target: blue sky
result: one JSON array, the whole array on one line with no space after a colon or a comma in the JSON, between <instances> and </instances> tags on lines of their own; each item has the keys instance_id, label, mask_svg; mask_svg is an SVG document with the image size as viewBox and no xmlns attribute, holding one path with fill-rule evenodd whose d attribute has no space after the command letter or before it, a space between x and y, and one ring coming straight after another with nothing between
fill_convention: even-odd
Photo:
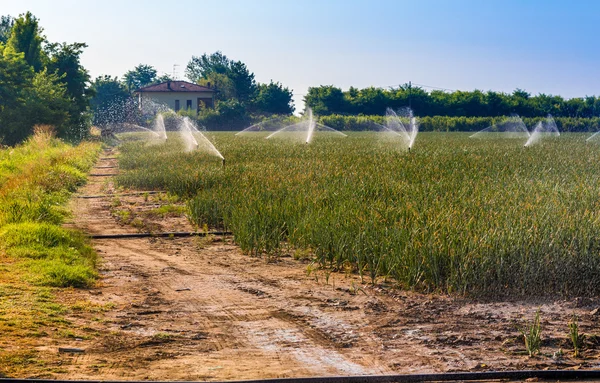
<instances>
[{"instance_id":1,"label":"blue sky","mask_svg":"<svg viewBox=\"0 0 600 383\"><path fill-rule=\"evenodd\" d=\"M178 64L180 78L190 57L220 50L230 58L245 62L260 82L279 81L293 90L298 105L309 86L331 84L344 88L374 86L385 87L409 82L448 89L511 91L519 87L533 93L559 94L567 98L600 94L600 52L596 29L600 22L600 1L506 0L410 0L298 0L187 0L171 1L105 0L101 1L81 0L0 0L0 14L17 15L29 10L38 17L49 41L85 42L89 45L81 61L93 77L103 74L119 76L140 63L152 65L161 73L173 73L173 64Z\"/></svg>"}]
</instances>

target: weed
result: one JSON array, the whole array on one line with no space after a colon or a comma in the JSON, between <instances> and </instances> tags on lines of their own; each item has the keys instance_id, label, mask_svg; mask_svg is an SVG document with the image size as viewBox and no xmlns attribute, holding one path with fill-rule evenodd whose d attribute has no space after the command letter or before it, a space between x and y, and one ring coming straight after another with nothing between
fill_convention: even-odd
<instances>
[{"instance_id":1,"label":"weed","mask_svg":"<svg viewBox=\"0 0 600 383\"><path fill-rule=\"evenodd\" d=\"M526 350L531 358L535 355L540 353L541 347L541 331L540 312L539 308L536 312L534 319L532 323L528 324L522 329L520 331L523 336Z\"/></svg>"},{"instance_id":2,"label":"weed","mask_svg":"<svg viewBox=\"0 0 600 383\"><path fill-rule=\"evenodd\" d=\"M204 236L195 236L194 239L195 244L198 249L203 249L211 245L215 239L213 235L206 235Z\"/></svg>"},{"instance_id":3,"label":"weed","mask_svg":"<svg viewBox=\"0 0 600 383\"><path fill-rule=\"evenodd\" d=\"M578 318L574 313L571 319L568 324L569 330L569 338L572 344L574 352L573 357L580 357L580 352L584 345L585 339L585 335L579 332Z\"/></svg>"}]
</instances>

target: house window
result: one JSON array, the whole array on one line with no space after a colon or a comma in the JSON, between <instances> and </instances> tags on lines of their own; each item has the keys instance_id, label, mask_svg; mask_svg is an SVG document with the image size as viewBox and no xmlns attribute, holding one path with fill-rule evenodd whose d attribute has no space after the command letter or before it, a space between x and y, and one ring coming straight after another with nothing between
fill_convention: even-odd
<instances>
[{"instance_id":1,"label":"house window","mask_svg":"<svg viewBox=\"0 0 600 383\"><path fill-rule=\"evenodd\" d=\"M186 103L186 109L188 110L192 108L192 100L187 100Z\"/></svg>"},{"instance_id":2,"label":"house window","mask_svg":"<svg viewBox=\"0 0 600 383\"><path fill-rule=\"evenodd\" d=\"M176 112L179 111L180 107L180 100L175 100L175 110Z\"/></svg>"}]
</instances>

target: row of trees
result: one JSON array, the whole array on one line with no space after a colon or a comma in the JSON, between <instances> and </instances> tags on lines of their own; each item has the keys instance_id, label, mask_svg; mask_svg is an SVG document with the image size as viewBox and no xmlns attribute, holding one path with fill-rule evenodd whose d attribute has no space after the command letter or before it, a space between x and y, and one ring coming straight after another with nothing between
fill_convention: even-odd
<instances>
[{"instance_id":1,"label":"row of trees","mask_svg":"<svg viewBox=\"0 0 600 383\"><path fill-rule=\"evenodd\" d=\"M55 126L59 136L69 139L81 139L89 130L89 120L88 106L92 93L88 87L89 77L88 73L80 63L80 56L86 45L82 43L52 43L46 40L37 18L29 12L15 19L9 16L1 16L0 21L0 142L11 145L21 141L30 135L35 124L47 124Z\"/></svg>"},{"instance_id":2,"label":"row of trees","mask_svg":"<svg viewBox=\"0 0 600 383\"><path fill-rule=\"evenodd\" d=\"M351 87L347 92L333 86L311 87L304 99L306 104L318 115L330 115L334 114L347 115L383 115L387 107L397 108L411 106L417 116L449 116L484 117L505 116L515 113L525 117L545 116L549 114L559 117L573 117L588 118L600 116L600 98L592 96L581 98L564 99L560 96L541 94L534 96L520 88L510 94L492 91L484 92L479 90L447 92L439 90L429 91L406 84L395 88L385 89L372 87L361 89Z\"/></svg>"},{"instance_id":3,"label":"row of trees","mask_svg":"<svg viewBox=\"0 0 600 383\"><path fill-rule=\"evenodd\" d=\"M203 110L198 114L182 111L212 129L233 129L241 127L257 118L276 114L289 115L293 113L292 91L275 81L265 84L257 83L254 75L243 62L232 60L220 52L198 56L193 56L186 68L185 74L190 81L205 86L209 85L217 89L215 108ZM130 95L138 89L145 86L163 82L172 79L167 75L159 76L155 68L149 65L141 64L123 75L121 79L108 76L101 76L95 79L92 86L96 94L91 103L94 114L94 122L99 125L117 121L128 115L127 107L132 105Z\"/></svg>"}]
</instances>

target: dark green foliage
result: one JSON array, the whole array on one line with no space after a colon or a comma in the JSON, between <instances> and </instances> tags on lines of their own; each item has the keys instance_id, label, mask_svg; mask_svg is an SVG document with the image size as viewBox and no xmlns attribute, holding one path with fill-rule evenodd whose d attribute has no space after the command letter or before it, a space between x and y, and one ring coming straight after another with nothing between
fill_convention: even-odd
<instances>
[{"instance_id":1,"label":"dark green foliage","mask_svg":"<svg viewBox=\"0 0 600 383\"><path fill-rule=\"evenodd\" d=\"M186 77L192 81L197 83L203 80L209 80L212 78L220 79L221 84L228 82L222 78L225 77L229 80L228 87L229 98L233 98L241 102L249 102L255 97L257 90L254 74L248 70L247 66L243 62L231 60L219 51L210 55L204 54L199 57L193 56L186 68Z\"/></svg>"},{"instance_id":2,"label":"dark green foliage","mask_svg":"<svg viewBox=\"0 0 600 383\"><path fill-rule=\"evenodd\" d=\"M224 101L217 101L215 109L204 108L197 117L199 123L204 126L208 127L212 130L240 130L251 124L250 115L248 114L246 106L242 103L234 99Z\"/></svg>"},{"instance_id":3,"label":"dark green foliage","mask_svg":"<svg viewBox=\"0 0 600 383\"><path fill-rule=\"evenodd\" d=\"M25 61L36 71L42 70L44 58L42 48L42 43L46 40L41 34L43 30L39 25L38 19L29 12L15 20L11 30L11 34L6 44L17 52L23 52Z\"/></svg>"},{"instance_id":4,"label":"dark green foliage","mask_svg":"<svg viewBox=\"0 0 600 383\"><path fill-rule=\"evenodd\" d=\"M115 77L105 75L97 77L92 83L91 87L94 92L94 95L90 102L91 106L91 110L94 116L93 123L98 126L103 126L110 123L126 121L126 116L127 110L124 106L130 96L124 85Z\"/></svg>"},{"instance_id":5,"label":"dark green foliage","mask_svg":"<svg viewBox=\"0 0 600 383\"><path fill-rule=\"evenodd\" d=\"M23 54L15 51L11 48L4 48L0 44L0 117L4 109L13 108L22 102L22 90L32 81L34 74L32 69L23 58Z\"/></svg>"},{"instance_id":6,"label":"dark green foliage","mask_svg":"<svg viewBox=\"0 0 600 383\"><path fill-rule=\"evenodd\" d=\"M346 113L346 100L344 99L344 95L341 89L333 86L332 84L327 86L313 87L309 88L308 93L305 97L306 106L311 107L313 111L316 115L320 115L341 114Z\"/></svg>"},{"instance_id":7,"label":"dark green foliage","mask_svg":"<svg viewBox=\"0 0 600 383\"><path fill-rule=\"evenodd\" d=\"M155 82L156 83L163 83L168 81L172 81L174 80L170 74L165 73L160 76L156 77Z\"/></svg>"},{"instance_id":8,"label":"dark green foliage","mask_svg":"<svg viewBox=\"0 0 600 383\"><path fill-rule=\"evenodd\" d=\"M258 84L258 94L254 101L255 107L262 112L272 114L293 114L294 108L292 98L292 91L282 85L279 82L275 83L272 81L268 84Z\"/></svg>"},{"instance_id":9,"label":"dark green foliage","mask_svg":"<svg viewBox=\"0 0 600 383\"><path fill-rule=\"evenodd\" d=\"M71 140L79 140L87 136L89 129L90 116L88 110L90 97L92 93L88 87L89 75L80 63L80 57L86 45L82 43L66 44L46 43L37 19L29 12L15 20L10 32L10 36L5 45L0 44L0 139L2 143L12 145L22 141L32 133L35 124L45 124L54 126L59 137ZM0 21L0 35L8 30L12 22L10 18L3 17Z\"/></svg>"},{"instance_id":10,"label":"dark green foliage","mask_svg":"<svg viewBox=\"0 0 600 383\"><path fill-rule=\"evenodd\" d=\"M6 16L1 16L0 19L0 43L5 44L10 36L12 28L14 24L14 20L15 19L8 15Z\"/></svg>"},{"instance_id":11,"label":"dark green foliage","mask_svg":"<svg viewBox=\"0 0 600 383\"><path fill-rule=\"evenodd\" d=\"M490 91L484 92L479 90L446 92L438 90L427 92L419 87L404 85L397 88L384 89L371 87L363 89L350 88L346 93L339 88L329 85L316 87L311 87L305 97L306 106L311 107L316 114L321 116L334 114L347 115L383 115L388 107L396 109L410 105L417 116L486 117L496 117L516 113L523 117L539 117L551 114L555 117L596 117L600 115L600 98L591 96L566 100L561 97L543 94L532 96L526 91L518 89L511 94Z\"/></svg>"},{"instance_id":12,"label":"dark green foliage","mask_svg":"<svg viewBox=\"0 0 600 383\"><path fill-rule=\"evenodd\" d=\"M35 73L23 58L23 53L15 53L11 47L5 47L0 55L0 141L5 144L13 145L23 140L31 134L35 124L46 124L53 125L59 128L66 126L69 117L68 112L70 106L65 87L58 76L45 70Z\"/></svg>"},{"instance_id":13,"label":"dark green foliage","mask_svg":"<svg viewBox=\"0 0 600 383\"><path fill-rule=\"evenodd\" d=\"M218 51L210 55L204 54L199 57L193 56L192 58L186 67L185 74L188 79L193 82L197 82L212 73L227 74L230 65L230 61L222 52Z\"/></svg>"},{"instance_id":14,"label":"dark green foliage","mask_svg":"<svg viewBox=\"0 0 600 383\"><path fill-rule=\"evenodd\" d=\"M89 125L90 117L88 113L88 109L93 90L88 86L90 79L88 72L80 63L80 57L83 52L83 48L88 46L84 43L63 44L54 43L46 45L46 51L49 58L47 66L47 70L60 76L60 82L64 84L66 88L66 94L70 102L67 110L69 119L68 123L63 125L63 129L59 131L59 136L72 139L81 139L85 137L89 129Z\"/></svg>"},{"instance_id":15,"label":"dark green foliage","mask_svg":"<svg viewBox=\"0 0 600 383\"><path fill-rule=\"evenodd\" d=\"M157 78L157 72L155 68L149 65L141 64L129 71L123 76L123 82L127 88L130 93L140 88L147 86L156 82Z\"/></svg>"}]
</instances>

